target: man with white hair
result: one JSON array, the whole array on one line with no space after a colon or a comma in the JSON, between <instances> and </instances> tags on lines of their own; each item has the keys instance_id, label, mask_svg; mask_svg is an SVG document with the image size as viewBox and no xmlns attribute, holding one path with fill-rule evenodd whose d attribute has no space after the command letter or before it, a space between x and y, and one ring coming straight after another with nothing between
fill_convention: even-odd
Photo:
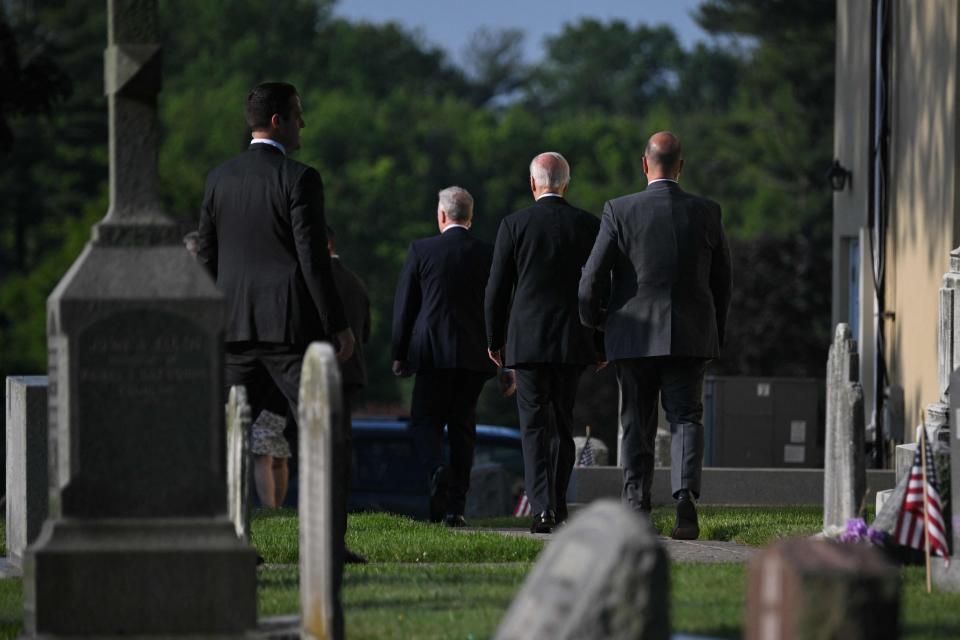
<instances>
[{"instance_id":1,"label":"man with white hair","mask_svg":"<svg viewBox=\"0 0 960 640\"><path fill-rule=\"evenodd\" d=\"M570 166L560 153L548 152L536 156L530 164L530 188L536 203L503 219L498 232L490 278L487 286L485 308L489 357L498 365L516 369L518 409L521 429L526 493L534 513L531 532L548 533L567 517L566 492L574 462L575 448L572 433L573 411L579 376L587 365L602 362L593 331L583 327L579 322L577 291L582 266L586 262L599 228L598 218L567 203L564 197L570 178Z\"/></svg>"},{"instance_id":2,"label":"man with white hair","mask_svg":"<svg viewBox=\"0 0 960 640\"><path fill-rule=\"evenodd\" d=\"M393 371L398 377L416 373L411 406L411 428L420 458L424 465L430 488L430 518L452 527L466 526L463 516L473 460L476 432L476 405L484 383L494 374L494 367L487 357L483 318L483 299L492 257L492 246L473 237L469 231L473 213L473 198L464 188L453 186L439 192L437 219L440 234L411 243L396 290L393 324ZM449 467L442 458L443 429L447 425L450 454Z\"/></svg>"}]
</instances>

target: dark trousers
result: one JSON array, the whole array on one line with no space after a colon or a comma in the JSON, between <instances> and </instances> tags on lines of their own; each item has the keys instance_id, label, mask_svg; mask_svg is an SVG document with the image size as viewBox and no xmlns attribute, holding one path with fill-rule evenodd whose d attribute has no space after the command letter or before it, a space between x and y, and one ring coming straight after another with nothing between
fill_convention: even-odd
<instances>
[{"instance_id":1,"label":"dark trousers","mask_svg":"<svg viewBox=\"0 0 960 640\"><path fill-rule=\"evenodd\" d=\"M558 518L565 519L567 514L566 493L574 463L575 449L573 438L573 411L579 378L583 370L583 365L543 364L516 368L518 409L524 462L524 478L525 490L533 512L538 514L549 509L553 510Z\"/></svg>"},{"instance_id":2,"label":"dark trousers","mask_svg":"<svg viewBox=\"0 0 960 640\"><path fill-rule=\"evenodd\" d=\"M645 358L617 360L616 368L621 397L620 421L622 432L621 454L624 471L623 498L627 505L638 510L644 499L649 500L652 484L655 460L654 450L658 419L657 403L659 397L671 429L671 490L675 497L680 490L689 490L695 498L700 496L703 449L702 402L702 386L707 359L665 356Z\"/></svg>"},{"instance_id":3,"label":"dark trousers","mask_svg":"<svg viewBox=\"0 0 960 640\"><path fill-rule=\"evenodd\" d=\"M418 372L415 378L411 408L411 428L418 454L429 479L437 467L442 465L443 427L447 426L450 455L449 468L449 479L446 506L447 514L463 515L469 486L476 438L476 406L482 387L491 374L463 369L438 369L426 372Z\"/></svg>"},{"instance_id":4,"label":"dark trousers","mask_svg":"<svg viewBox=\"0 0 960 640\"><path fill-rule=\"evenodd\" d=\"M288 426L293 426L293 432L297 433L296 425L302 360L307 346L302 345L250 342L227 342L225 358L225 378L227 390L233 385L244 385L251 409L251 418L255 420L260 411L269 406L271 393L278 389L287 401ZM344 542L346 530L346 505L349 488L350 438L350 426L349 405L344 397L343 405L344 415L339 428L334 428L332 472L333 476L332 495L334 532L334 598L337 605L334 612L334 637L342 639L344 626L342 606L342 593ZM293 450L295 459L299 459L298 438L293 437Z\"/></svg>"}]
</instances>

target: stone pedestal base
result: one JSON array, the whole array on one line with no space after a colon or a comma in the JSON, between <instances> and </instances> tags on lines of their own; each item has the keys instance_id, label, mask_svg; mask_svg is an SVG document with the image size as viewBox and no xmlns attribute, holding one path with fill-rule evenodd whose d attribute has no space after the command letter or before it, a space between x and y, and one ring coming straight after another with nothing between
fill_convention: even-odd
<instances>
[{"instance_id":1,"label":"stone pedestal base","mask_svg":"<svg viewBox=\"0 0 960 640\"><path fill-rule=\"evenodd\" d=\"M24 559L24 625L27 638L89 637L103 638L169 635L212 638L245 636L256 628L256 550L238 540L232 523L225 516L220 519L97 520L47 520L35 545L28 549Z\"/></svg>"}]
</instances>

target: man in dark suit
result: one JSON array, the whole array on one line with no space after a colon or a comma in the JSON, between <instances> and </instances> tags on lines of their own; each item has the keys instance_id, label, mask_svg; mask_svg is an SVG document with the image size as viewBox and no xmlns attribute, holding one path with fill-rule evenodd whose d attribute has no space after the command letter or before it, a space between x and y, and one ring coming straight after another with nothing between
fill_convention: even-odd
<instances>
[{"instance_id":1,"label":"man in dark suit","mask_svg":"<svg viewBox=\"0 0 960 640\"><path fill-rule=\"evenodd\" d=\"M302 358L308 343L321 339L335 342L339 362L351 357L355 341L333 280L327 248L322 179L316 170L287 157L287 153L300 147L299 131L304 125L301 100L294 87L286 83L263 83L252 89L246 100L245 116L253 137L248 150L211 171L207 179L199 224L198 257L224 294L226 305L225 385L245 385L253 416L257 416L274 384L284 394L292 416L296 416ZM334 626L342 629L342 612L337 609ZM345 529L345 513L334 516Z\"/></svg>"},{"instance_id":2,"label":"man in dark suit","mask_svg":"<svg viewBox=\"0 0 960 640\"><path fill-rule=\"evenodd\" d=\"M342 469L341 486L347 488L337 496L344 502L342 506L345 513L350 481L352 454L352 410L355 405L357 396L367 383L367 367L364 359L363 346L369 341L371 330L371 318L369 297L365 286L358 276L345 266L336 250L335 241L336 235L332 228L327 226L327 241L334 281L343 302L349 324L356 338L355 348L352 356L340 364L340 368L344 400L344 443L341 455L344 462ZM362 564L368 561L348 548L344 551L346 563Z\"/></svg>"},{"instance_id":3,"label":"man in dark suit","mask_svg":"<svg viewBox=\"0 0 960 640\"><path fill-rule=\"evenodd\" d=\"M494 367L487 357L483 321L483 295L490 268L492 248L469 233L473 211L473 199L464 188L450 187L440 192L437 213L439 235L415 241L411 245L397 285L393 322L393 370L396 375L416 374L411 407L411 428L430 483L430 516L433 521L443 520L450 527L466 526L463 516L470 478L476 437L476 405L484 383L494 374ZM443 425L447 427L450 454L449 470L442 462Z\"/></svg>"},{"instance_id":4,"label":"man in dark suit","mask_svg":"<svg viewBox=\"0 0 960 640\"><path fill-rule=\"evenodd\" d=\"M602 361L591 332L580 325L577 308L577 285L600 224L596 217L567 203L564 197L571 173L567 161L557 152L539 154L530 164L530 187L536 203L505 218L500 225L495 246L493 266L487 288L485 310L489 356L498 365L511 367L516 371L518 409L522 436L525 488L534 516L530 531L546 534L567 517L566 492L574 463L573 410L579 377L586 365Z\"/></svg>"},{"instance_id":5,"label":"man in dark suit","mask_svg":"<svg viewBox=\"0 0 960 640\"><path fill-rule=\"evenodd\" d=\"M621 394L622 457L624 469L623 499L635 510L649 512L653 473L658 395L671 427L672 491L677 503L677 520L672 536L678 539L697 539L699 529L694 501L700 495L703 446L702 407L702 382L707 361L720 355L731 291L730 255L721 220L720 207L714 202L682 191L677 181L683 165L680 140L670 132L658 132L651 137L643 155L643 168L648 180L647 190L606 202L598 237L580 281L581 320L587 326L605 329L605 346L608 359L615 362ZM605 293L612 275L612 289L608 298Z\"/></svg>"}]
</instances>

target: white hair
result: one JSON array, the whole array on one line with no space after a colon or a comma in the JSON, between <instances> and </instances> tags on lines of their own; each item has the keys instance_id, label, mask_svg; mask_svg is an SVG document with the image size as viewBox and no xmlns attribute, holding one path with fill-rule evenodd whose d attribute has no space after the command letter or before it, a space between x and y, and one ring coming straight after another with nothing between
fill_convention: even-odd
<instances>
[{"instance_id":1,"label":"white hair","mask_svg":"<svg viewBox=\"0 0 960 640\"><path fill-rule=\"evenodd\" d=\"M446 214L453 222L462 224L470 221L472 217L474 202L473 198L467 190L458 186L451 186L441 190L438 194L439 204Z\"/></svg>"},{"instance_id":2,"label":"white hair","mask_svg":"<svg viewBox=\"0 0 960 640\"><path fill-rule=\"evenodd\" d=\"M546 152L538 155L531 161L529 170L531 176L538 186L545 187L549 189L558 189L566 187L570 179L570 168L568 162L559 152ZM553 159L556 162L539 162L545 156Z\"/></svg>"}]
</instances>

